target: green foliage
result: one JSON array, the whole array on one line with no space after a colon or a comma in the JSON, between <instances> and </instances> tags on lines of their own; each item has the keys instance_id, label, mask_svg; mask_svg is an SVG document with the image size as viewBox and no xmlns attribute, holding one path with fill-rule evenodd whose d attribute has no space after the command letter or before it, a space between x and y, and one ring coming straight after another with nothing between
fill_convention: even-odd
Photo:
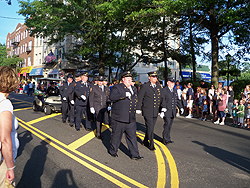
<instances>
[{"instance_id":1,"label":"green foliage","mask_svg":"<svg viewBox=\"0 0 250 188\"><path fill-rule=\"evenodd\" d=\"M167 69L167 71L168 75L169 75L173 74L171 73L171 69L167 67L166 68L165 70L165 67L159 66L161 67L158 67L157 75L158 75L159 80L164 80L165 79L166 69Z\"/></svg>"},{"instance_id":2,"label":"green foliage","mask_svg":"<svg viewBox=\"0 0 250 188\"><path fill-rule=\"evenodd\" d=\"M7 57L7 53L6 46L1 44L0 42L0 66L9 66L13 68L16 68L17 67L17 63L22 62L23 60L22 58L18 57Z\"/></svg>"},{"instance_id":3,"label":"green foliage","mask_svg":"<svg viewBox=\"0 0 250 188\"><path fill-rule=\"evenodd\" d=\"M233 88L235 95L235 99L241 99L241 92L244 92L244 90L247 84L248 86L250 82L250 79L243 79L241 80L237 80L231 83L230 85L234 86L233 87Z\"/></svg>"}]
</instances>

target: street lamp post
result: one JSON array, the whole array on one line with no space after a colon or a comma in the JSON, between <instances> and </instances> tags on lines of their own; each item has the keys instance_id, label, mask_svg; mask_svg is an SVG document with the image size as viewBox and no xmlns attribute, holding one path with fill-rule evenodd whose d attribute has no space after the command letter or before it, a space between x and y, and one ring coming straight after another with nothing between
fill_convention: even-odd
<instances>
[{"instance_id":1,"label":"street lamp post","mask_svg":"<svg viewBox=\"0 0 250 188\"><path fill-rule=\"evenodd\" d=\"M227 67L227 86L229 86L229 65L231 64L229 64L231 60L231 55L229 54L226 55Z\"/></svg>"}]
</instances>

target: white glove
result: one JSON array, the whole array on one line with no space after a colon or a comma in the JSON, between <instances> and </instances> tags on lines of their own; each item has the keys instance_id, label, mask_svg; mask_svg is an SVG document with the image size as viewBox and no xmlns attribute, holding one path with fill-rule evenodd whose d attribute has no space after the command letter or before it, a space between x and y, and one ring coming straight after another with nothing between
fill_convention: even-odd
<instances>
[{"instance_id":1,"label":"white glove","mask_svg":"<svg viewBox=\"0 0 250 188\"><path fill-rule=\"evenodd\" d=\"M182 108L180 110L182 115L184 113L184 109Z\"/></svg>"},{"instance_id":2,"label":"white glove","mask_svg":"<svg viewBox=\"0 0 250 188\"><path fill-rule=\"evenodd\" d=\"M70 102L73 106L74 104L74 100L71 100Z\"/></svg>"},{"instance_id":3,"label":"white glove","mask_svg":"<svg viewBox=\"0 0 250 188\"><path fill-rule=\"evenodd\" d=\"M163 113L162 111L159 116L163 119L165 115L164 111Z\"/></svg>"},{"instance_id":4,"label":"white glove","mask_svg":"<svg viewBox=\"0 0 250 188\"><path fill-rule=\"evenodd\" d=\"M162 108L161 112L167 112L167 109L166 108Z\"/></svg>"},{"instance_id":5,"label":"white glove","mask_svg":"<svg viewBox=\"0 0 250 188\"><path fill-rule=\"evenodd\" d=\"M136 114L141 114L141 110L136 110Z\"/></svg>"},{"instance_id":6,"label":"white glove","mask_svg":"<svg viewBox=\"0 0 250 188\"><path fill-rule=\"evenodd\" d=\"M63 97L63 100L66 101L67 100L66 97Z\"/></svg>"},{"instance_id":7,"label":"white glove","mask_svg":"<svg viewBox=\"0 0 250 188\"><path fill-rule=\"evenodd\" d=\"M84 100L86 100L86 96L82 95L80 97Z\"/></svg>"},{"instance_id":8,"label":"white glove","mask_svg":"<svg viewBox=\"0 0 250 188\"><path fill-rule=\"evenodd\" d=\"M90 111L92 114L95 114L95 110L93 106L92 108L91 106Z\"/></svg>"},{"instance_id":9,"label":"white glove","mask_svg":"<svg viewBox=\"0 0 250 188\"><path fill-rule=\"evenodd\" d=\"M127 96L130 100L131 98L131 93L130 92L126 92L126 98Z\"/></svg>"},{"instance_id":10,"label":"white glove","mask_svg":"<svg viewBox=\"0 0 250 188\"><path fill-rule=\"evenodd\" d=\"M111 110L111 106L108 106L107 109L109 112Z\"/></svg>"}]
</instances>

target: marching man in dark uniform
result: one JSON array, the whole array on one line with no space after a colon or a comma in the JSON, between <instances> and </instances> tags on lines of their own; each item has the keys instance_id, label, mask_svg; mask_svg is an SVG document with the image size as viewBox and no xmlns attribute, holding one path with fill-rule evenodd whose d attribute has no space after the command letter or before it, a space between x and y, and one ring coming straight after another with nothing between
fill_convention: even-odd
<instances>
[{"instance_id":1,"label":"marching man in dark uniform","mask_svg":"<svg viewBox=\"0 0 250 188\"><path fill-rule=\"evenodd\" d=\"M92 131L91 124L90 116L91 116L89 109L89 96L91 88L90 87L88 82L88 73L86 72L82 72L81 79L81 81L78 81L75 86L74 88L74 92L76 96L75 106L76 112L76 118L75 127L78 132L80 130L80 126L83 115L83 112L85 115L85 123L86 121L85 127L87 131Z\"/></svg>"},{"instance_id":2,"label":"marching man in dark uniform","mask_svg":"<svg viewBox=\"0 0 250 188\"><path fill-rule=\"evenodd\" d=\"M107 105L109 102L109 92L106 87L104 87L103 83L104 79L103 76L99 76L97 84L93 86L89 96L90 111L92 114L96 114L96 136L98 139L102 139L101 134L101 127L104 117L105 113L107 110Z\"/></svg>"},{"instance_id":3,"label":"marching man in dark uniform","mask_svg":"<svg viewBox=\"0 0 250 188\"><path fill-rule=\"evenodd\" d=\"M125 72L121 75L123 83L119 84L113 86L110 94L110 98L113 103L111 111L111 125L112 129L111 138L111 142L110 140L111 147L109 150L109 154L114 157L118 157L117 152L120 145L123 133L125 133L127 145L131 154L131 159L137 160L144 159L139 154L136 135L136 119L135 115L136 113L137 95L137 91L136 87L130 85L132 81L132 76L129 71Z\"/></svg>"},{"instance_id":4,"label":"marching man in dark uniform","mask_svg":"<svg viewBox=\"0 0 250 188\"><path fill-rule=\"evenodd\" d=\"M162 90L161 86L157 83L157 71L153 71L148 73L149 78L149 82L146 83L142 85L138 94L138 101L136 113L140 114L142 110L142 114L144 117L146 127L146 131L145 136L143 142L143 144L151 150L155 150L154 143L153 138L154 140L154 128L159 112L160 114L160 109L164 112L166 111L165 100L163 93L162 95Z\"/></svg>"},{"instance_id":5,"label":"marching man in dark uniform","mask_svg":"<svg viewBox=\"0 0 250 188\"><path fill-rule=\"evenodd\" d=\"M73 75L70 73L69 73L66 78L67 79L62 85L59 89L60 91L62 103L62 120L64 124L66 121L67 115L67 111L68 113L68 117L69 125L72 127L74 124L74 89L75 83L73 80Z\"/></svg>"},{"instance_id":6,"label":"marching man in dark uniform","mask_svg":"<svg viewBox=\"0 0 250 188\"><path fill-rule=\"evenodd\" d=\"M184 110L182 107L181 101L179 100L178 99L177 91L175 88L174 90L175 82L174 78L170 77L169 79L168 77L167 85L164 89L163 87L163 94L165 98L166 103L166 107L167 111L166 112L162 112L160 116L163 118L164 116L164 129L162 134L163 136L163 143L166 145L170 143L172 143L175 141L171 141L170 136L171 129L173 121L176 116L176 114L177 110L176 107L177 105L180 110L181 108L181 114L183 114Z\"/></svg>"},{"instance_id":7,"label":"marching man in dark uniform","mask_svg":"<svg viewBox=\"0 0 250 188\"><path fill-rule=\"evenodd\" d=\"M110 102L106 105L108 105L107 110L105 112L104 116L105 122L104 123L109 125L109 113L111 109L111 103ZM108 85L107 78L104 78L103 84L105 89L106 89L108 93L107 94L109 97L110 93L110 87Z\"/></svg>"}]
</instances>

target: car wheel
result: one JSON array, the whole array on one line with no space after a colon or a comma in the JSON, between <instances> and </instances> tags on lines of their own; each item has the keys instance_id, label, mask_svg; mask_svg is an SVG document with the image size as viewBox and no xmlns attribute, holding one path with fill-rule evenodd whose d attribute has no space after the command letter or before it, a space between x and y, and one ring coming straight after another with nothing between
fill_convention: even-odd
<instances>
[{"instance_id":1,"label":"car wheel","mask_svg":"<svg viewBox=\"0 0 250 188\"><path fill-rule=\"evenodd\" d=\"M46 115L50 115L52 112L51 108L49 108L51 107L47 105L46 107L45 105L44 112Z\"/></svg>"}]
</instances>

